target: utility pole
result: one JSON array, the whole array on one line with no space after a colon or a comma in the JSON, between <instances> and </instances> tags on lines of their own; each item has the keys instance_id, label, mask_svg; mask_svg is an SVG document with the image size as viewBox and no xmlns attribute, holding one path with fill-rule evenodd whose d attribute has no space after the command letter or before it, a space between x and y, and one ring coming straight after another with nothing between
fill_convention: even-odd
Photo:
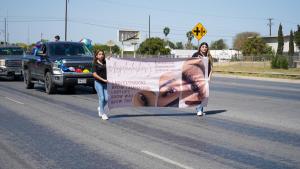
<instances>
[{"instance_id":1,"label":"utility pole","mask_svg":"<svg viewBox=\"0 0 300 169\"><path fill-rule=\"evenodd\" d=\"M28 24L27 35L27 45L30 45L30 29Z\"/></svg>"},{"instance_id":2,"label":"utility pole","mask_svg":"<svg viewBox=\"0 0 300 169\"><path fill-rule=\"evenodd\" d=\"M151 37L150 34L150 14L149 17L149 39Z\"/></svg>"},{"instance_id":3,"label":"utility pole","mask_svg":"<svg viewBox=\"0 0 300 169\"><path fill-rule=\"evenodd\" d=\"M7 41L7 27L6 18L4 18L4 28L5 26L4 31L4 44L6 47Z\"/></svg>"},{"instance_id":4,"label":"utility pole","mask_svg":"<svg viewBox=\"0 0 300 169\"><path fill-rule=\"evenodd\" d=\"M67 10L68 6L67 8L68 2L68 0L66 0L65 3L65 41L67 41Z\"/></svg>"},{"instance_id":5,"label":"utility pole","mask_svg":"<svg viewBox=\"0 0 300 169\"><path fill-rule=\"evenodd\" d=\"M272 22L273 18L268 18L269 22L267 25L269 26L269 35L271 38L271 28L273 24Z\"/></svg>"}]
</instances>

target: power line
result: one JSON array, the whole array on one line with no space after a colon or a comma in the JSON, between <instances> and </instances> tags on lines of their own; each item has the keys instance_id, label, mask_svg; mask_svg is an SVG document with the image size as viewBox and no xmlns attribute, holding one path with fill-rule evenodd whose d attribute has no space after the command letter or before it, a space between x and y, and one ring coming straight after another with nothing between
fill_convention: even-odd
<instances>
[{"instance_id":1,"label":"power line","mask_svg":"<svg viewBox=\"0 0 300 169\"><path fill-rule=\"evenodd\" d=\"M65 21L62 19L45 19L41 20L41 19L36 20L33 19L29 20L7 20L7 23L17 23L21 22L19 23L26 22L24 23L29 22L56 22ZM2 21L0 21L0 22L4 22Z\"/></svg>"},{"instance_id":2,"label":"power line","mask_svg":"<svg viewBox=\"0 0 300 169\"><path fill-rule=\"evenodd\" d=\"M156 11L161 12L174 14L175 13L179 13L185 15L199 16L200 13L183 10L174 9L166 8L151 8L148 6L144 6L130 3L124 2L118 2L110 0L102 0L102 2L109 4L113 4L114 6L117 2L119 6L127 6L133 8L144 9ZM251 17L233 16L217 15L213 14L201 14L201 16L206 17L227 18L226 19L230 18L235 19L246 20L244 19L253 20L262 20L265 18L255 17Z\"/></svg>"},{"instance_id":3,"label":"power line","mask_svg":"<svg viewBox=\"0 0 300 169\"><path fill-rule=\"evenodd\" d=\"M68 19L68 22L75 23L77 23L87 25L104 28L111 29L113 29L118 30L123 28L119 26L114 26L103 24L97 24L89 22L84 21L80 21L71 19ZM58 22L56 21L61 22L65 21L62 19L50 19L42 20L38 19L40 20L10 20L6 22ZM185 32L184 31L188 31L188 28L187 30L179 29L173 29L171 28L173 31L172 35L176 36L180 36L184 35L185 37ZM234 37L234 35L218 35L210 34L206 36L213 37ZM145 33L149 33L149 28L147 31L146 26L145 26L139 28L140 31ZM156 30L156 31L151 30L151 34L162 34L162 32L157 29ZM184 33L173 33L175 32L184 32Z\"/></svg>"}]
</instances>

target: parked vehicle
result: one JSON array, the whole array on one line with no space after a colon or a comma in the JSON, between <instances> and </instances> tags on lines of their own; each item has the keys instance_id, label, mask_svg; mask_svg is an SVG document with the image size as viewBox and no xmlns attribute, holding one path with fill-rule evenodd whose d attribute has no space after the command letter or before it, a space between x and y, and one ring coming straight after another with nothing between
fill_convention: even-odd
<instances>
[{"instance_id":1,"label":"parked vehicle","mask_svg":"<svg viewBox=\"0 0 300 169\"><path fill-rule=\"evenodd\" d=\"M57 87L63 87L68 90L73 90L76 85L82 85L89 86L93 87L94 83L94 79L92 75L92 66L93 56L89 50L87 49L85 45L79 42L45 42L35 53L35 55L27 55L23 58L22 63L23 72L24 76L24 82L27 89L34 88L34 84L40 82L44 83L46 93L50 94L55 93Z\"/></svg>"},{"instance_id":2,"label":"parked vehicle","mask_svg":"<svg viewBox=\"0 0 300 169\"><path fill-rule=\"evenodd\" d=\"M0 76L5 77L16 79L20 79L22 76L22 58L24 55L24 51L21 47L11 46L4 46L0 47Z\"/></svg>"}]
</instances>

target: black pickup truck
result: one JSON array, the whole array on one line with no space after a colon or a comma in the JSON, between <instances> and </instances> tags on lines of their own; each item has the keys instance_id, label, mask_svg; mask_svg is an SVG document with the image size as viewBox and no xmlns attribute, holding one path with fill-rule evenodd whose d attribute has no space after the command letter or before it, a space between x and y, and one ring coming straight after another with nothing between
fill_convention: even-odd
<instances>
[{"instance_id":1,"label":"black pickup truck","mask_svg":"<svg viewBox=\"0 0 300 169\"><path fill-rule=\"evenodd\" d=\"M2 77L6 77L16 79L20 79L22 76L22 68L21 66L22 62L21 62L24 55L24 51L21 47L13 46L4 46L0 47L0 76Z\"/></svg>"},{"instance_id":2,"label":"black pickup truck","mask_svg":"<svg viewBox=\"0 0 300 169\"><path fill-rule=\"evenodd\" d=\"M63 87L67 90L73 90L76 85L82 85L89 86L93 87L94 81L92 74L92 66L93 56L92 54L83 43L77 42L46 42L37 50L36 54L32 55L27 55L23 58L22 63L24 82L27 89L34 88L34 84L40 82L44 83L46 93L51 94L55 93L57 87Z\"/></svg>"}]
</instances>

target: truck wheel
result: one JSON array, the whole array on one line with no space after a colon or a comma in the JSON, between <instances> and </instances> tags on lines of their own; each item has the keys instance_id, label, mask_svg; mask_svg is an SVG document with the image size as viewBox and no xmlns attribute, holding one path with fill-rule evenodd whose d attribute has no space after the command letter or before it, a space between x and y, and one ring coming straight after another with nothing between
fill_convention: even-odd
<instances>
[{"instance_id":1,"label":"truck wheel","mask_svg":"<svg viewBox=\"0 0 300 169\"><path fill-rule=\"evenodd\" d=\"M26 89L33 89L34 87L34 83L31 82L31 74L29 70L25 70L24 73L24 75L23 76Z\"/></svg>"},{"instance_id":2,"label":"truck wheel","mask_svg":"<svg viewBox=\"0 0 300 169\"><path fill-rule=\"evenodd\" d=\"M47 94L51 94L55 93L56 89L56 88L53 82L52 81L52 76L50 72L47 72L45 76L45 80L44 78L45 84L45 90Z\"/></svg>"}]
</instances>

